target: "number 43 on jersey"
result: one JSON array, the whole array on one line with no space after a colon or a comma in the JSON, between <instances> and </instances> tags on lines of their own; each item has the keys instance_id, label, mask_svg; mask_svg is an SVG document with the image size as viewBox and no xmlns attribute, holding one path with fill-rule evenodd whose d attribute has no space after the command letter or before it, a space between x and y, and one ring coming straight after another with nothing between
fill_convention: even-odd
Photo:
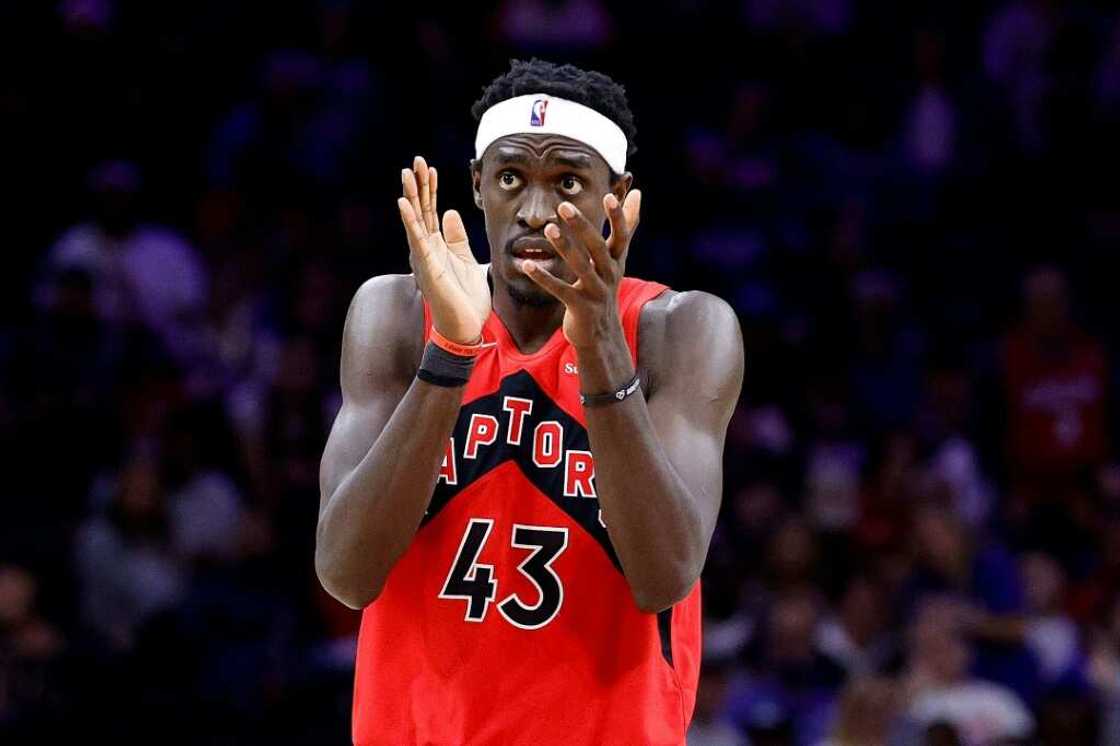
<instances>
[{"instance_id":1,"label":"number 43 on jersey","mask_svg":"<svg viewBox=\"0 0 1120 746\"><path fill-rule=\"evenodd\" d=\"M499 612L510 624L523 629L538 629L549 623L557 614L563 602L563 584L551 565L567 546L568 528L514 524L510 543L515 548L532 550L518 566L518 570L530 580L536 588L538 596L530 605L516 593L509 594L497 604ZM449 599L461 599L467 601L465 621L482 622L498 593L498 579L494 577L494 566L478 563L478 559L493 529L494 519L474 517L468 524L439 597Z\"/></svg>"}]
</instances>

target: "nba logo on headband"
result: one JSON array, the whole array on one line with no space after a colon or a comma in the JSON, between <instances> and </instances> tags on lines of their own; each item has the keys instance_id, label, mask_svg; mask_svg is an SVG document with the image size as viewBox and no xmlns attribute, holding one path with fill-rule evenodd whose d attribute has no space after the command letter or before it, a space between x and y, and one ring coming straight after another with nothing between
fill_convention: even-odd
<instances>
[{"instance_id":1,"label":"nba logo on headband","mask_svg":"<svg viewBox=\"0 0 1120 746\"><path fill-rule=\"evenodd\" d=\"M544 125L546 109L548 104L548 99L537 99L533 101L531 109L530 126L539 127Z\"/></svg>"}]
</instances>

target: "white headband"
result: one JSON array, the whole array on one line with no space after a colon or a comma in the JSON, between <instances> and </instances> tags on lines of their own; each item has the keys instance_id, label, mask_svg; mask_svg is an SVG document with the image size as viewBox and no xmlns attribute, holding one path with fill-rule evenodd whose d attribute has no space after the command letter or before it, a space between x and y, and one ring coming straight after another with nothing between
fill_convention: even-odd
<instances>
[{"instance_id":1,"label":"white headband","mask_svg":"<svg viewBox=\"0 0 1120 746\"><path fill-rule=\"evenodd\" d=\"M508 135L522 133L545 133L563 135L584 143L597 151L616 174L624 173L627 149L626 137L620 127L608 118L589 107L570 100L544 94L528 94L504 100L486 110L480 120L475 142L476 158L481 159L486 148L497 139Z\"/></svg>"}]
</instances>

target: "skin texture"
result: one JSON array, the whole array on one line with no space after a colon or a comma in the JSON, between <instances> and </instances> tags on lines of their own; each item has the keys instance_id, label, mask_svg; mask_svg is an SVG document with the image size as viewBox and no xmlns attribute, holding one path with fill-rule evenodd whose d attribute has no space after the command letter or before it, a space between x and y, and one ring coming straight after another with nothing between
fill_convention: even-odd
<instances>
[{"instance_id":1,"label":"skin texture","mask_svg":"<svg viewBox=\"0 0 1120 746\"><path fill-rule=\"evenodd\" d=\"M484 298L477 279L486 270L473 263L458 214L448 210L439 233L436 200L439 175L418 157L402 178L404 196L399 203L415 274L371 278L355 294L345 323L341 366L343 401L323 455L320 474L321 500L315 567L327 592L351 608L362 608L377 597L392 566L410 543L431 497L445 445L457 417L462 391L429 385L414 378L422 351L421 291L432 306L433 325L446 336L466 344L475 340L491 304L522 352L537 351L561 324L577 352L581 391L588 393L612 392L635 374L617 309L617 291L640 214L641 196L628 173L613 178L604 160L585 144L556 135L511 135L494 142L470 169L476 206L484 213L494 293ZM743 347L737 319L725 302L705 292L666 292L644 305L639 322L639 356L644 396L585 410L603 518L638 607L651 613L667 608L690 592L703 566L721 499L723 438L743 380ZM554 260L534 263L513 257L514 240L556 253ZM607 221L612 226L608 240L601 236Z\"/></svg>"}]
</instances>

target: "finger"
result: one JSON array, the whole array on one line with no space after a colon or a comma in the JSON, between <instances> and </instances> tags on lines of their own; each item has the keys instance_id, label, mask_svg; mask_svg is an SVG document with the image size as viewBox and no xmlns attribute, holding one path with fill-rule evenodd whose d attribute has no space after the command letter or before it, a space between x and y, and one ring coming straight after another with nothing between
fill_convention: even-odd
<instances>
[{"instance_id":1,"label":"finger","mask_svg":"<svg viewBox=\"0 0 1120 746\"><path fill-rule=\"evenodd\" d=\"M436 169L433 166L429 171L430 175L429 179L429 183L431 203L431 210L438 222L437 194L438 182Z\"/></svg>"},{"instance_id":2,"label":"finger","mask_svg":"<svg viewBox=\"0 0 1120 746\"><path fill-rule=\"evenodd\" d=\"M526 260L523 265L526 275L543 289L566 305L577 299L577 291L573 286L557 278L545 269L532 260Z\"/></svg>"},{"instance_id":3,"label":"finger","mask_svg":"<svg viewBox=\"0 0 1120 746\"><path fill-rule=\"evenodd\" d=\"M409 202L413 214L419 219L423 214L419 197L419 190L415 172L411 169L406 168L402 170L402 180L404 196ZM424 233L426 236L428 232L426 226L424 226Z\"/></svg>"},{"instance_id":4,"label":"finger","mask_svg":"<svg viewBox=\"0 0 1120 746\"><path fill-rule=\"evenodd\" d=\"M412 204L406 197L402 197L397 199L402 223L406 230L410 251L422 255L426 255L427 251L426 241L428 233L417 216Z\"/></svg>"},{"instance_id":5,"label":"finger","mask_svg":"<svg viewBox=\"0 0 1120 746\"><path fill-rule=\"evenodd\" d=\"M409 264L422 290L431 284L428 278L437 277L440 273L440 268L437 256L432 252L428 242L429 234L407 198L402 197L397 200L403 224L407 230L409 249Z\"/></svg>"},{"instance_id":6,"label":"finger","mask_svg":"<svg viewBox=\"0 0 1120 746\"><path fill-rule=\"evenodd\" d=\"M597 271L602 277L609 277L612 273L609 254L600 229L596 229L581 211L569 202L562 202L558 207L558 213L568 226L575 237L577 243L582 246L585 251L589 253Z\"/></svg>"},{"instance_id":7,"label":"finger","mask_svg":"<svg viewBox=\"0 0 1120 746\"><path fill-rule=\"evenodd\" d=\"M443 217L443 234L445 242L451 251L464 259L474 259L470 249L467 234L461 215L455 210L448 210Z\"/></svg>"},{"instance_id":8,"label":"finger","mask_svg":"<svg viewBox=\"0 0 1120 746\"><path fill-rule=\"evenodd\" d=\"M629 239L630 231L625 219L621 204L613 193L607 193L604 197L603 202L604 208L607 213L610 226L610 234L607 240L608 250L613 258L617 259L621 253Z\"/></svg>"},{"instance_id":9,"label":"finger","mask_svg":"<svg viewBox=\"0 0 1120 746\"><path fill-rule=\"evenodd\" d=\"M417 155L414 160L414 168L419 184L418 190L422 216L425 225L429 232L437 232L439 228L438 219L432 209L430 185L430 171L424 158Z\"/></svg>"},{"instance_id":10,"label":"finger","mask_svg":"<svg viewBox=\"0 0 1120 746\"><path fill-rule=\"evenodd\" d=\"M578 246L569 228L561 226L555 223L550 223L545 226L544 233L546 238L565 262L576 274L580 278L589 283L596 278L595 270L585 249Z\"/></svg>"},{"instance_id":11,"label":"finger","mask_svg":"<svg viewBox=\"0 0 1120 746\"><path fill-rule=\"evenodd\" d=\"M633 189L626 195L623 207L623 211L628 231L632 234L636 229L640 221L640 212L642 195L641 191L637 189Z\"/></svg>"},{"instance_id":12,"label":"finger","mask_svg":"<svg viewBox=\"0 0 1120 746\"><path fill-rule=\"evenodd\" d=\"M626 229L626 240L621 242L618 246L612 246L612 253L621 260L628 251L635 231L640 221L641 195L640 190L634 189L627 193L622 206L622 214Z\"/></svg>"}]
</instances>

